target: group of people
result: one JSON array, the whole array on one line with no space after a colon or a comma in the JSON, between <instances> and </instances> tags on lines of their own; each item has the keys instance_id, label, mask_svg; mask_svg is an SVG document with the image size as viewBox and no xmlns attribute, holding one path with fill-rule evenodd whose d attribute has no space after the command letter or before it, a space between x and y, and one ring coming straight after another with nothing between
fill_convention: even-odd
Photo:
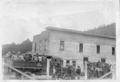
<instances>
[{"instance_id":1,"label":"group of people","mask_svg":"<svg viewBox=\"0 0 120 82\"><path fill-rule=\"evenodd\" d=\"M50 65L53 65L53 73L52 75L54 79L69 79L67 80L74 79L81 79L81 77L83 74L83 72L81 72L81 67L79 66L75 67L77 66L70 65L66 65L64 68L61 64L61 61L57 62L55 61ZM110 68L111 70L111 65L107 64L108 63L97 61L99 62L88 62L87 67L87 73L88 79L94 78L98 78L111 71ZM29 61L33 58L32 57L30 54L28 54L24 56L24 60ZM33 60L37 61L38 62L45 60L44 57L37 57L35 56ZM13 56L9 53L8 53L5 58L8 62L8 58L13 58L10 56ZM55 64L59 64L60 65L55 65ZM10 61L9 62L10 64Z\"/></svg>"},{"instance_id":2,"label":"group of people","mask_svg":"<svg viewBox=\"0 0 120 82\"><path fill-rule=\"evenodd\" d=\"M106 64L108 63L97 61L99 62L89 63L88 64L88 78L90 79L95 78L99 78L105 74L109 72L110 72L111 66L112 65Z\"/></svg>"},{"instance_id":3,"label":"group of people","mask_svg":"<svg viewBox=\"0 0 120 82\"><path fill-rule=\"evenodd\" d=\"M81 72L81 67L79 66L76 67L72 65L67 65L66 67L62 67L58 66L54 67L53 78L59 79L59 78L63 79L67 79L69 80L72 79L70 80L75 79L81 79L82 76L84 76L84 72ZM99 78L105 74L111 71L110 68L111 70L111 65L108 64L104 62L88 62L87 67L87 78L90 79Z\"/></svg>"},{"instance_id":4,"label":"group of people","mask_svg":"<svg viewBox=\"0 0 120 82\"><path fill-rule=\"evenodd\" d=\"M54 69L53 78L58 79L69 79L67 80L74 79L80 79L81 73L81 69L79 65L76 69L73 65L69 65L65 67L55 67Z\"/></svg>"}]
</instances>

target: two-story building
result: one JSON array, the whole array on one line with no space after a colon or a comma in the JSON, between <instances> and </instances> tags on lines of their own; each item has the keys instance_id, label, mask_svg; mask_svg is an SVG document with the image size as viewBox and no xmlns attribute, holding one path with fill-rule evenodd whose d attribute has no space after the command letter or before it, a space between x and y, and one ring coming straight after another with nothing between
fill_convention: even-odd
<instances>
[{"instance_id":1,"label":"two-story building","mask_svg":"<svg viewBox=\"0 0 120 82\"><path fill-rule=\"evenodd\" d=\"M83 71L83 64L85 59L92 62L102 61L106 62L110 64L115 64L116 62L115 50L116 48L116 38L113 36L100 35L96 34L91 34L84 32L67 29L64 29L52 27L47 27L45 32L44 30L41 34L34 36L33 41L33 45L32 50L33 54L39 53L37 54L42 55L46 55L58 57L63 59L63 66L67 66L65 65L69 64L73 65L72 64L76 66L80 66Z\"/></svg>"}]
</instances>

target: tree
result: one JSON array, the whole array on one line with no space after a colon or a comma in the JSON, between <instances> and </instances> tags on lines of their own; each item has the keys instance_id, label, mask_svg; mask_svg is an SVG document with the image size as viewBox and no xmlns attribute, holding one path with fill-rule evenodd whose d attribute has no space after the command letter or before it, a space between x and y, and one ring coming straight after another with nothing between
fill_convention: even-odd
<instances>
[{"instance_id":1,"label":"tree","mask_svg":"<svg viewBox=\"0 0 120 82\"><path fill-rule=\"evenodd\" d=\"M2 45L2 55L4 55L10 51L10 52L14 53L21 52L19 53L24 53L28 51L31 51L32 49L32 42L28 39L19 44L12 43L10 44L6 44Z\"/></svg>"}]
</instances>

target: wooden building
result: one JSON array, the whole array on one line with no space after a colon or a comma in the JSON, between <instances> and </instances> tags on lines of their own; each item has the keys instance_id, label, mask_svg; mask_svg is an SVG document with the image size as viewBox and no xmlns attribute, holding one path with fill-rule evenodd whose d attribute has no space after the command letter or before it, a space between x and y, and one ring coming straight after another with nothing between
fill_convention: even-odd
<instances>
[{"instance_id":1,"label":"wooden building","mask_svg":"<svg viewBox=\"0 0 120 82\"><path fill-rule=\"evenodd\" d=\"M33 39L33 43L32 52L33 54L46 55L57 57L63 59L63 66L66 66L67 64L77 66L75 67L80 66L83 71L84 67L84 60L87 60L93 62L102 61L106 62L110 64L115 64L116 62L116 51L115 53L116 45L116 38L113 36L102 35L96 34L90 34L86 32L77 31L69 29L64 29L52 27L47 27L45 31L44 31L40 34L34 36Z\"/></svg>"}]
</instances>

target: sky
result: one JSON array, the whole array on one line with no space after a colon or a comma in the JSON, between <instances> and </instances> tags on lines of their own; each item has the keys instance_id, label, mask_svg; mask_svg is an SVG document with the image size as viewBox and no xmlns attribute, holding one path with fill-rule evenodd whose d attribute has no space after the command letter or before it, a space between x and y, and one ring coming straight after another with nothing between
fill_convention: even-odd
<instances>
[{"instance_id":1,"label":"sky","mask_svg":"<svg viewBox=\"0 0 120 82\"><path fill-rule=\"evenodd\" d=\"M0 0L0 35L2 44L11 43L11 42L20 43L28 38L31 40L32 40L34 35L39 34L43 31L44 31L47 26L52 26L62 28L78 30L82 31L96 28L101 25L105 25L113 23L116 19L116 15L115 0Z\"/></svg>"}]
</instances>

